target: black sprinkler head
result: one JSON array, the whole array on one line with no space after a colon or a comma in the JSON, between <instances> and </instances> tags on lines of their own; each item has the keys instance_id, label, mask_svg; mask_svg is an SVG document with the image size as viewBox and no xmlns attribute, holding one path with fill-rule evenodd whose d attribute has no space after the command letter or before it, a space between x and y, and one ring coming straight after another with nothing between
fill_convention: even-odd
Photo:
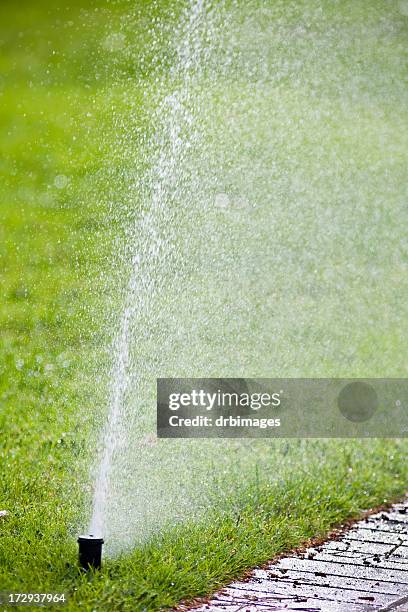
<instances>
[{"instance_id":1,"label":"black sprinkler head","mask_svg":"<svg viewBox=\"0 0 408 612\"><path fill-rule=\"evenodd\" d=\"M86 570L93 569L98 569L101 567L102 551L102 546L104 542L103 538L95 536L91 534L89 535L82 535L78 537L79 551L79 563L82 569Z\"/></svg>"}]
</instances>

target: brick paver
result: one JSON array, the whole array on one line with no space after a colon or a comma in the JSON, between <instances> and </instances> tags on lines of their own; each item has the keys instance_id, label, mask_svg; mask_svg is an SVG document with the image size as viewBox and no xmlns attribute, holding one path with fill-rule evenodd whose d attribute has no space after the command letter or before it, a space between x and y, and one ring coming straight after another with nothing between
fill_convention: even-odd
<instances>
[{"instance_id":1,"label":"brick paver","mask_svg":"<svg viewBox=\"0 0 408 612\"><path fill-rule=\"evenodd\" d=\"M395 505L389 510L367 517L343 533L339 539L331 540L320 546L309 548L302 553L283 558L263 569L255 569L248 580L233 583L213 596L209 602L192 609L196 612L268 612L287 611L320 612L379 612L383 611L408 612L408 502Z\"/></svg>"}]
</instances>

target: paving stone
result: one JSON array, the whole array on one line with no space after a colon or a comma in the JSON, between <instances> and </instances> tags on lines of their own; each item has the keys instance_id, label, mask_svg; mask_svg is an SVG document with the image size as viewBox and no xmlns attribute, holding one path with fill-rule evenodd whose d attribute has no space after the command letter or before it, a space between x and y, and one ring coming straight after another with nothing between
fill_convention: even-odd
<instances>
[{"instance_id":1,"label":"paving stone","mask_svg":"<svg viewBox=\"0 0 408 612\"><path fill-rule=\"evenodd\" d=\"M197 612L267 612L288 611L311 612L345 612L375 612L376 608L369 604L364 603L354 604L348 602L326 601L322 602L320 598L303 598L299 597L297 600L289 598L279 600L269 597L255 601L249 601L245 598L225 599L213 600L210 605L206 605L197 609Z\"/></svg>"},{"instance_id":2,"label":"paving stone","mask_svg":"<svg viewBox=\"0 0 408 612\"><path fill-rule=\"evenodd\" d=\"M373 529L369 530L365 529L355 529L351 531L344 537L344 541L362 541L374 543L396 544L401 545L403 544L408 545L408 534L388 532Z\"/></svg>"},{"instance_id":3,"label":"paving stone","mask_svg":"<svg viewBox=\"0 0 408 612\"><path fill-rule=\"evenodd\" d=\"M407 526L406 522L394 521L384 521L374 520L370 518L360 524L360 529L372 529L380 531L398 533L402 533L407 534Z\"/></svg>"},{"instance_id":4,"label":"paving stone","mask_svg":"<svg viewBox=\"0 0 408 612\"><path fill-rule=\"evenodd\" d=\"M394 582L406 585L408 594L408 571L405 571L396 564L391 564L391 568L385 566L386 562L382 562L381 565L364 563L360 558L358 563L352 558L340 558L327 555L322 559L325 553L321 553L320 558L312 561L292 557L281 560L277 566L277 570L282 569L304 571L349 577L354 577L358 579L373 580L382 580L388 582Z\"/></svg>"},{"instance_id":5,"label":"paving stone","mask_svg":"<svg viewBox=\"0 0 408 612\"><path fill-rule=\"evenodd\" d=\"M344 540L336 542L331 542L325 546L325 551L332 551L334 555L337 552L341 553L344 552L359 552L374 555L387 555L394 554L395 550L408 552L408 546L404 545L399 546L396 548L394 544L378 543L374 543L370 541L352 540Z\"/></svg>"},{"instance_id":6,"label":"paving stone","mask_svg":"<svg viewBox=\"0 0 408 612\"><path fill-rule=\"evenodd\" d=\"M346 577L342 575L317 575L313 572L305 572L289 571L277 579L279 585L295 582L299 584L305 584L327 586L338 588L366 591L389 594L400 596L400 594L405 592L405 586L397 583L375 580L356 579L354 576ZM261 591L264 590L271 582L270 578L258 578L256 584L251 581L247 583L252 589Z\"/></svg>"},{"instance_id":7,"label":"paving stone","mask_svg":"<svg viewBox=\"0 0 408 612\"><path fill-rule=\"evenodd\" d=\"M370 603L379 605L387 605L391 599L398 599L399 593L380 593L376 592L371 589L358 590L350 588L331 588L330 582L318 584L309 584L301 580L294 580L291 582L269 584L264 586L265 590L255 590L250 587L255 586L250 583L235 589L232 585L228 590L228 595L235 597L245 597L254 596L261 600L270 597L277 599L290 597L295 599L299 598L304 599L313 598L325 601L333 601L356 604L363 603Z\"/></svg>"},{"instance_id":8,"label":"paving stone","mask_svg":"<svg viewBox=\"0 0 408 612\"><path fill-rule=\"evenodd\" d=\"M201 612L247 612L288 610L308 612L408 612L408 503L394 505L389 511L381 512L364 519L342 534L340 538L315 547L311 547L301 553L283 558L265 568L256 568L247 581L235 582L219 592L207 603L194 609Z\"/></svg>"},{"instance_id":9,"label":"paving stone","mask_svg":"<svg viewBox=\"0 0 408 612\"><path fill-rule=\"evenodd\" d=\"M339 552L334 555L327 551L323 551L316 556L316 560L330 562L344 565L345 564L355 567L363 567L380 568L391 571L397 571L404 572L400 579L403 584L406 580L406 573L408 568L406 560L395 557L389 557L372 555L372 556L362 553L345 552L341 554Z\"/></svg>"},{"instance_id":10,"label":"paving stone","mask_svg":"<svg viewBox=\"0 0 408 612\"><path fill-rule=\"evenodd\" d=\"M379 612L408 612L408 596L403 597L403 598L396 601L392 603L386 607L382 608Z\"/></svg>"}]
</instances>

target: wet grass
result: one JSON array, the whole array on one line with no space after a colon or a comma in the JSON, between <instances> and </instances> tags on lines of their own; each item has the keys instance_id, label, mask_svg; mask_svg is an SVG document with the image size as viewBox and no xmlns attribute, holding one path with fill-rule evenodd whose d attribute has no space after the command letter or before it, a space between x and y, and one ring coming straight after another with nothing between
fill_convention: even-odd
<instances>
[{"instance_id":1,"label":"wet grass","mask_svg":"<svg viewBox=\"0 0 408 612\"><path fill-rule=\"evenodd\" d=\"M249 475L244 483L236 483L236 491L200 520L167 527L163 532L119 559L107 561L102 572L85 576L77 572L75 536L89 502L88 470L95 443L95 419L101 386L93 384L106 359L109 342L109 315L105 306L116 283L109 271L116 238L123 229L116 215L112 221L111 206L123 196L121 182L113 180L124 171L119 149L110 145L116 139L117 117L144 126L143 110L136 119L130 111L128 78L149 81L153 54L147 20L153 12L169 17L163 2L152 8L140 1L140 30L134 29L136 19L129 22L135 41L132 52L143 51L144 62L135 63L122 54L100 52L101 44L114 49L121 42L108 36L130 4L77 1L48 3L27 1L1 3L1 93L0 296L0 509L9 513L0 519L0 589L21 592L65 591L72 610L151 610L174 605L178 600L207 594L246 569L325 531L338 521L404 493L407 481L406 444L396 441L277 443L272 471ZM391 374L406 375L406 355L400 333L383 333L376 328L374 357L371 341L359 344L360 360L382 365L380 357L386 350L388 363L397 364ZM132 100L142 99L142 92L132 84Z\"/></svg>"},{"instance_id":2,"label":"wet grass","mask_svg":"<svg viewBox=\"0 0 408 612\"><path fill-rule=\"evenodd\" d=\"M121 558L106 561L102 571L81 576L76 566L76 546L67 533L67 500L60 499L57 506L49 500L49 482L44 483L43 491L47 491L45 508L52 504L48 526L37 512L43 506L36 490L32 511L26 508L24 518L13 511L8 523L9 541L3 533L3 588L17 590L64 591L69 597L68 610L129 610L142 609L153 610L174 605L180 600L206 595L231 579L242 576L245 570L316 536L323 535L346 517L353 517L376 504L387 502L402 491L406 483L406 468L401 445L396 442L357 442L352 445L332 441L325 446L318 442L301 443L305 456L304 465L298 464L295 472L290 467L291 445L281 445L277 458L283 464L278 482L273 483L270 474L257 474L256 484L239 486L239 490L222 509L212 511L200 522L187 522L176 528L170 528ZM22 520L27 526L22 530Z\"/></svg>"}]
</instances>

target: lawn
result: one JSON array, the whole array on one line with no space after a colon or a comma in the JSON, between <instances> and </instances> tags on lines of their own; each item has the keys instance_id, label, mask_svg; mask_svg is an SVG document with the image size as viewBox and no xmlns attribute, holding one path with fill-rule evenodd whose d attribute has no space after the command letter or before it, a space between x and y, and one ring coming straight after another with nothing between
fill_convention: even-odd
<instances>
[{"instance_id":1,"label":"lawn","mask_svg":"<svg viewBox=\"0 0 408 612\"><path fill-rule=\"evenodd\" d=\"M3 0L0 7L1 126L0 259L0 509L9 513L0 519L0 591L66 592L69 610L156 610L212 591L245 570L330 529L336 523L404 494L407 488L407 443L403 440L236 442L154 440L154 389L156 376L407 376L406 335L407 308L406 197L407 130L406 43L408 8L405 2L356 1L323 2L225 3L230 20L216 42L224 46L231 30L237 35L226 60L214 44L205 69L196 75L171 70L173 29L180 17L182 3L77 0L52 2ZM145 142L162 128L154 124L155 107L177 84L199 128L195 136L180 131L180 146L172 149L169 133L157 147L176 163L166 188L170 206L153 209L159 232L174 231L176 245L150 274L159 278L140 318L144 332L132 343L132 356L142 377L127 398L133 438L126 441L127 471L116 465L120 496L112 502L112 525L106 529L115 541L100 573L82 575L76 566L76 534L86 527L90 512L93 458L109 400L112 337L121 311L127 275L125 243L134 238L142 246L147 237L134 235L132 224L147 203L134 184L155 156L146 154ZM184 119L172 108L174 121Z\"/></svg>"}]
</instances>

